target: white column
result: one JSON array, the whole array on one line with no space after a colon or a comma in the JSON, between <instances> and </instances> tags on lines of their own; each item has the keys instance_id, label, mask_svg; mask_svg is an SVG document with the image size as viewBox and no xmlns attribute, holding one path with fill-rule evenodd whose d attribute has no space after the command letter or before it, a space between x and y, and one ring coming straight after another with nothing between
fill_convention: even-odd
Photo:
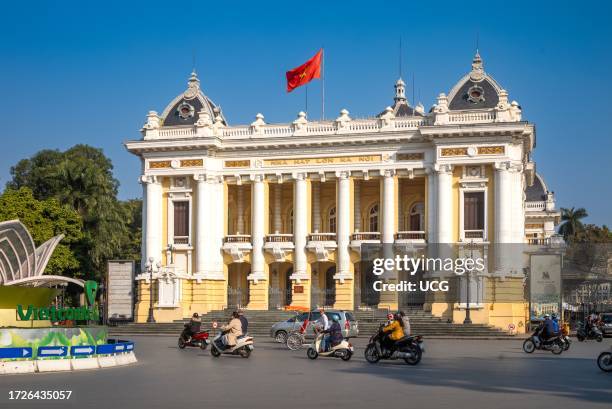
<instances>
[{"instance_id":1,"label":"white column","mask_svg":"<svg viewBox=\"0 0 612 409\"><path fill-rule=\"evenodd\" d=\"M361 221L361 182L357 180L354 180L354 230L357 232L362 230Z\"/></svg>"},{"instance_id":2,"label":"white column","mask_svg":"<svg viewBox=\"0 0 612 409\"><path fill-rule=\"evenodd\" d=\"M273 233L281 233L282 228L281 209L281 205L282 185L279 183L274 186L274 192L273 215Z\"/></svg>"},{"instance_id":3,"label":"white column","mask_svg":"<svg viewBox=\"0 0 612 409\"><path fill-rule=\"evenodd\" d=\"M142 176L139 180L139 182L142 186L143 193L141 218L142 222L141 239L141 271L144 272L146 263L147 263L146 242L147 228L146 230L147 211L146 213L147 205L147 185L144 181Z\"/></svg>"},{"instance_id":4,"label":"white column","mask_svg":"<svg viewBox=\"0 0 612 409\"><path fill-rule=\"evenodd\" d=\"M427 172L427 180L428 186L427 207L428 211L427 226L427 239L429 243L437 243L436 230L437 204L436 201L436 173L434 169L428 167Z\"/></svg>"},{"instance_id":5,"label":"white column","mask_svg":"<svg viewBox=\"0 0 612 409\"><path fill-rule=\"evenodd\" d=\"M263 175L254 175L252 178L252 189L251 196L252 200L251 209L251 235L252 239L251 276L254 278L263 278L265 263L263 250L264 240L264 229L265 209L264 186Z\"/></svg>"},{"instance_id":6,"label":"white column","mask_svg":"<svg viewBox=\"0 0 612 409\"><path fill-rule=\"evenodd\" d=\"M336 276L343 277L349 275L350 267L350 256L349 252L350 234L350 172L337 172L337 210L336 214L337 220L337 269Z\"/></svg>"},{"instance_id":7,"label":"white column","mask_svg":"<svg viewBox=\"0 0 612 409\"><path fill-rule=\"evenodd\" d=\"M436 238L438 243L452 243L453 222L452 213L452 165L444 164L436 164L437 178L437 205Z\"/></svg>"},{"instance_id":8,"label":"white column","mask_svg":"<svg viewBox=\"0 0 612 409\"><path fill-rule=\"evenodd\" d=\"M522 165L516 165L512 170L511 174L513 191L512 206L513 210L512 215L512 243L524 243L525 237L524 198L523 197L524 193L523 182L523 169Z\"/></svg>"},{"instance_id":9,"label":"white column","mask_svg":"<svg viewBox=\"0 0 612 409\"><path fill-rule=\"evenodd\" d=\"M142 176L141 180L145 184L146 194L146 232L145 241L146 245L145 256L145 261L152 257L155 263L161 261L162 249L162 189L161 184L156 176Z\"/></svg>"},{"instance_id":10,"label":"white column","mask_svg":"<svg viewBox=\"0 0 612 409\"><path fill-rule=\"evenodd\" d=\"M237 193L236 198L237 220L236 224L237 234L245 234L244 213L244 192L242 184L237 184L236 189Z\"/></svg>"},{"instance_id":11,"label":"white column","mask_svg":"<svg viewBox=\"0 0 612 409\"><path fill-rule=\"evenodd\" d=\"M308 203L306 178L306 174L302 173L293 174L294 180L294 268L294 277L299 278L305 277L307 272L307 260L306 247L308 230L307 221L307 216Z\"/></svg>"},{"instance_id":12,"label":"white column","mask_svg":"<svg viewBox=\"0 0 612 409\"><path fill-rule=\"evenodd\" d=\"M213 243L212 239L214 234L214 229L211 229L210 222L214 220L218 216L213 213L214 200L211 200L212 192L211 184L207 179L206 175L202 174L193 176L196 181L196 199L197 203L196 216L195 247L196 257L196 274L206 274L210 271L211 253Z\"/></svg>"},{"instance_id":13,"label":"white column","mask_svg":"<svg viewBox=\"0 0 612 409\"><path fill-rule=\"evenodd\" d=\"M319 232L321 229L320 198L320 192L321 182L313 182L312 185L312 216L313 218L312 223L314 232Z\"/></svg>"},{"instance_id":14,"label":"white column","mask_svg":"<svg viewBox=\"0 0 612 409\"><path fill-rule=\"evenodd\" d=\"M222 176L211 178L212 188L211 190L213 195L212 199L213 205L213 225L212 234L213 234L211 251L212 255L211 270L211 277L220 279L224 279L224 272L223 253L222 249L225 232L228 208L225 198L224 189L224 182Z\"/></svg>"},{"instance_id":15,"label":"white column","mask_svg":"<svg viewBox=\"0 0 612 409\"><path fill-rule=\"evenodd\" d=\"M510 162L495 163L495 227L495 243L510 243L512 236L512 191L511 178L509 170Z\"/></svg>"},{"instance_id":16,"label":"white column","mask_svg":"<svg viewBox=\"0 0 612 409\"><path fill-rule=\"evenodd\" d=\"M382 243L394 243L395 223L395 211L396 201L394 183L394 170L385 170L383 177L383 199L382 208L383 212L382 225Z\"/></svg>"}]
</instances>

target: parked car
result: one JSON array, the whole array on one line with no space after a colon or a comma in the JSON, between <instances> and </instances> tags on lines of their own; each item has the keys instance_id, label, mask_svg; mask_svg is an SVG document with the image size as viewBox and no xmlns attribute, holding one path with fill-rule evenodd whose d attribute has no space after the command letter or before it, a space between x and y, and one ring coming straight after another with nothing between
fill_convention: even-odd
<instances>
[{"instance_id":1,"label":"parked car","mask_svg":"<svg viewBox=\"0 0 612 409\"><path fill-rule=\"evenodd\" d=\"M273 324L270 331L270 335L277 342L282 343L286 342L287 335L293 331L299 330L303 322L310 316L310 322L317 321L321 316L320 312L317 310L309 312L303 312L285 321L281 321ZM359 333L358 323L351 312L340 310L326 310L325 312L331 322L334 315L339 316L339 322L343 330L344 337L357 337ZM308 338L314 338L312 325L308 325L305 336Z\"/></svg>"},{"instance_id":2,"label":"parked car","mask_svg":"<svg viewBox=\"0 0 612 409\"><path fill-rule=\"evenodd\" d=\"M602 313L601 316L601 320L602 324L601 329L604 336L608 336L612 335L612 313Z\"/></svg>"}]
</instances>

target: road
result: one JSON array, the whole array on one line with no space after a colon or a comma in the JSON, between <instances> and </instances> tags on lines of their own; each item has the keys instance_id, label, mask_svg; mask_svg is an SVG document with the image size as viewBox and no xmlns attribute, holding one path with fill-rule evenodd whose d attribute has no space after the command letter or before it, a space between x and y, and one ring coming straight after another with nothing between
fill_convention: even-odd
<instances>
[{"instance_id":1,"label":"road","mask_svg":"<svg viewBox=\"0 0 612 409\"><path fill-rule=\"evenodd\" d=\"M230 356L212 358L208 352L193 348L179 351L172 337L131 337L136 343L137 364L127 367L69 373L0 376L0 408L162 408L309 408L423 408L536 408L551 407L609 408L612 401L612 374L605 374L597 368L595 360L599 352L610 346L610 338L601 343L573 343L571 350L557 357L548 352L538 351L531 355L522 352L520 341L470 340L429 340L422 364L413 368L398 360L371 365L362 358L366 338L352 340L358 350L350 362L322 357L313 362L306 358L305 350L292 352L285 349L280 345L256 340L255 350L249 359ZM8 401L8 391L23 390L73 390L71 401Z\"/></svg>"}]
</instances>

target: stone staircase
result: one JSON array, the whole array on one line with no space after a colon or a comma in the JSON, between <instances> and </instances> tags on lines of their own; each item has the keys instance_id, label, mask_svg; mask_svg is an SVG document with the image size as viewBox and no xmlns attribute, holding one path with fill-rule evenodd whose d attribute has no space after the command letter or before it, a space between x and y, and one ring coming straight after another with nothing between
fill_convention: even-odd
<instances>
[{"instance_id":1,"label":"stone staircase","mask_svg":"<svg viewBox=\"0 0 612 409\"><path fill-rule=\"evenodd\" d=\"M472 324L466 325L449 323L421 309L416 308L412 309L403 309L409 317L413 334L418 334L426 337L453 338L481 338L512 339L516 338L501 330L484 324ZM109 328L111 335L115 336L130 335L171 335L178 336L182 330L185 320L171 323L140 324L130 323ZM249 321L249 334L258 337L269 337L271 325L276 322L286 320L294 316L294 312L278 310L262 311L248 310L245 314ZM359 324L359 338L367 338L376 331L380 323L386 320L387 310L357 310L352 312ZM221 324L226 323L231 314L231 310L218 310L202 315L203 328L211 331L211 324L214 320Z\"/></svg>"}]
</instances>

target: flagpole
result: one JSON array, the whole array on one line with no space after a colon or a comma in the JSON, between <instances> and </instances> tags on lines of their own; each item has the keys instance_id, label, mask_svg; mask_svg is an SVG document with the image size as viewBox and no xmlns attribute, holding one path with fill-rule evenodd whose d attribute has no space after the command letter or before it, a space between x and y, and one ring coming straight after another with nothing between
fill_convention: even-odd
<instances>
[{"instance_id":1,"label":"flagpole","mask_svg":"<svg viewBox=\"0 0 612 409\"><path fill-rule=\"evenodd\" d=\"M308 84L306 84L305 89L305 113L308 114Z\"/></svg>"},{"instance_id":2,"label":"flagpole","mask_svg":"<svg viewBox=\"0 0 612 409\"><path fill-rule=\"evenodd\" d=\"M324 121L325 119L325 70L324 72L325 64L325 59L324 50L322 46L323 53L322 54L322 62L321 66L322 76L322 86L321 99L322 97L321 107L322 111L321 116L321 120Z\"/></svg>"}]
</instances>

